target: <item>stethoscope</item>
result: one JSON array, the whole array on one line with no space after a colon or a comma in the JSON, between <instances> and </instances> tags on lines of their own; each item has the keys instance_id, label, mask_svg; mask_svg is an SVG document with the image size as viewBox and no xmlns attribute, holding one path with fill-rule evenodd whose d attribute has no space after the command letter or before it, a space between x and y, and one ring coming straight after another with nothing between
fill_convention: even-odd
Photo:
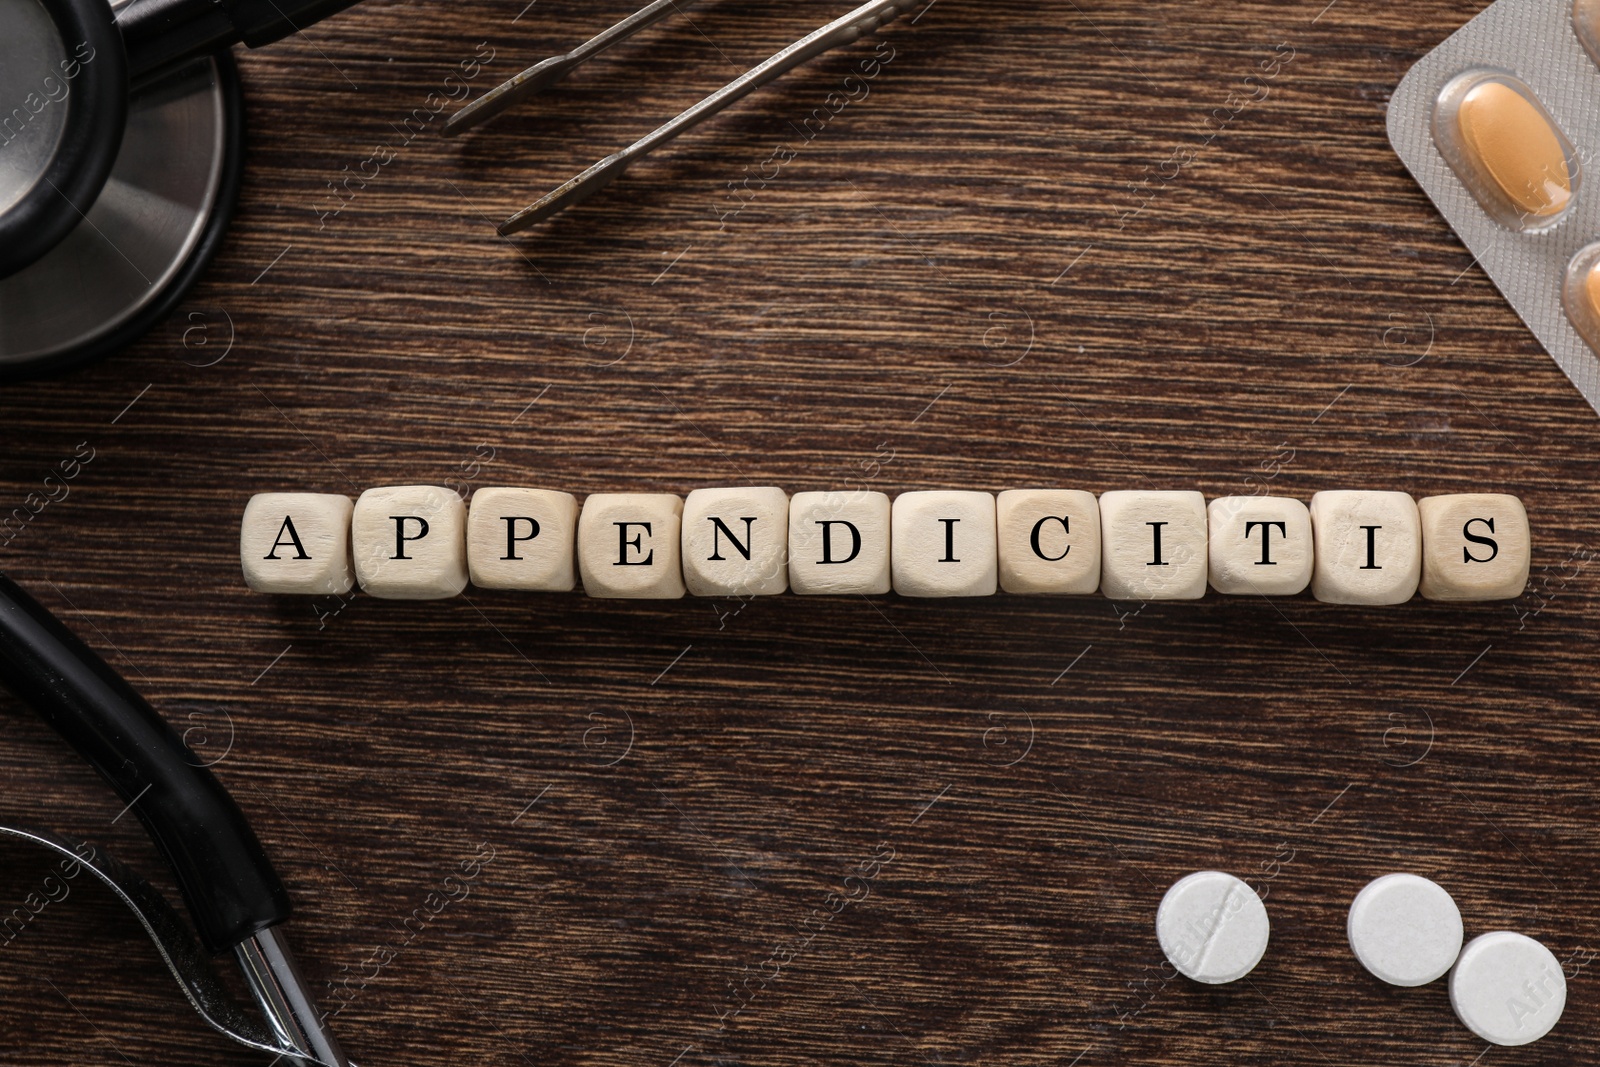
<instances>
[{"instance_id":1,"label":"stethoscope","mask_svg":"<svg viewBox=\"0 0 1600 1067\"><path fill-rule=\"evenodd\" d=\"M240 183L244 115L238 77L227 46L269 44L357 0L0 0L0 242L0 380L31 377L73 367L121 347L170 314L212 258L231 216Z\"/></svg>"},{"instance_id":2,"label":"stethoscope","mask_svg":"<svg viewBox=\"0 0 1600 1067\"><path fill-rule=\"evenodd\" d=\"M350 1067L288 945L284 932L292 910L288 893L246 817L209 768L226 755L204 759L205 732L193 726L181 735L101 658L33 598L0 573L0 685L26 702L104 778L142 823L177 881L190 921L138 874L94 844L42 829L0 824L0 848L24 844L51 854L58 888L84 873L101 882L133 912L188 1001L208 1024L237 1043L296 1067ZM250 1000L236 1001L215 971L212 960L231 956L240 966Z\"/></svg>"}]
</instances>

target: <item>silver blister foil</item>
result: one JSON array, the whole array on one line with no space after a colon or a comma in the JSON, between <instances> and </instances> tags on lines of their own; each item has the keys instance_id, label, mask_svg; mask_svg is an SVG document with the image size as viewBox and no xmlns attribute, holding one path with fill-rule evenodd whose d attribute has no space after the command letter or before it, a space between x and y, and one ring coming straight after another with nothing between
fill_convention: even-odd
<instances>
[{"instance_id":1,"label":"silver blister foil","mask_svg":"<svg viewBox=\"0 0 1600 1067\"><path fill-rule=\"evenodd\" d=\"M1395 151L1479 264L1591 405L1600 412L1600 359L1570 322L1562 301L1564 279L1573 256L1600 239L1600 70L1580 41L1573 24L1573 0L1498 0L1412 67L1393 94L1388 111L1388 133ZM1442 92L1456 76L1477 69L1506 71L1527 84L1576 150L1580 171L1574 202L1556 224L1539 232L1517 232L1493 218L1445 160L1434 138L1433 116Z\"/></svg>"}]
</instances>

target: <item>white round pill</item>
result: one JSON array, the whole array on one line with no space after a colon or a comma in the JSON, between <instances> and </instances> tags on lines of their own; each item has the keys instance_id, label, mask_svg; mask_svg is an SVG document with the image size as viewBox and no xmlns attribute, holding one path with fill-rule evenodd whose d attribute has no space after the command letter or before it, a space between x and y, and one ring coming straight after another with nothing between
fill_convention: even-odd
<instances>
[{"instance_id":1,"label":"white round pill","mask_svg":"<svg viewBox=\"0 0 1600 1067\"><path fill-rule=\"evenodd\" d=\"M1166 957L1180 973L1196 981L1211 984L1229 983L1245 976L1259 963L1268 945L1270 927L1266 909L1259 896L1243 880L1221 871L1200 871L1182 878L1167 891L1158 909L1156 922L1158 939Z\"/></svg>"},{"instance_id":2,"label":"white round pill","mask_svg":"<svg viewBox=\"0 0 1600 1067\"><path fill-rule=\"evenodd\" d=\"M1450 980L1450 998L1460 1020L1480 1038L1498 1045L1513 1046L1529 1043L1546 1035L1560 1019L1566 1002L1566 979L1555 956L1539 942L1518 933L1502 931L1479 935L1463 949Z\"/></svg>"},{"instance_id":3,"label":"white round pill","mask_svg":"<svg viewBox=\"0 0 1600 1067\"><path fill-rule=\"evenodd\" d=\"M1397 873L1383 876L1364 886L1350 907L1347 925L1348 940L1357 958L1370 973L1388 984L1407 987L1420 986L1443 976L1457 960L1463 941L1463 925L1459 910L1449 893L1430 879L1411 874Z\"/></svg>"}]
</instances>

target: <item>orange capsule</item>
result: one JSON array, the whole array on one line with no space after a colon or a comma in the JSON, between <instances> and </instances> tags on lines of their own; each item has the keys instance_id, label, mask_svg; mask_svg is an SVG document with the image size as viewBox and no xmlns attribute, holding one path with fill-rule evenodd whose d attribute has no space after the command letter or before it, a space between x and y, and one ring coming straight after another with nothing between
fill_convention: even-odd
<instances>
[{"instance_id":1,"label":"orange capsule","mask_svg":"<svg viewBox=\"0 0 1600 1067\"><path fill-rule=\"evenodd\" d=\"M1572 21L1574 32L1590 57L1596 64L1600 66L1600 0L1574 0Z\"/></svg>"},{"instance_id":2,"label":"orange capsule","mask_svg":"<svg viewBox=\"0 0 1600 1067\"><path fill-rule=\"evenodd\" d=\"M1600 241L1584 247L1571 259L1566 273L1562 291L1562 304L1569 320L1589 347L1600 354Z\"/></svg>"},{"instance_id":3,"label":"orange capsule","mask_svg":"<svg viewBox=\"0 0 1600 1067\"><path fill-rule=\"evenodd\" d=\"M1573 147L1527 84L1503 71L1479 70L1460 75L1445 87L1434 113L1434 136L1442 154L1487 212L1503 224L1515 230L1534 231L1551 227L1563 217L1578 193L1580 169Z\"/></svg>"}]
</instances>

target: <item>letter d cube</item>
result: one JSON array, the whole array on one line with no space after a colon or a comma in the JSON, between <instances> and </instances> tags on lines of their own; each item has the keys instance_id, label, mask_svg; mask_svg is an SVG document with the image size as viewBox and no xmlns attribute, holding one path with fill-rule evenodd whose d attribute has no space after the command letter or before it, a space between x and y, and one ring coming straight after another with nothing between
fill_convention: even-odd
<instances>
[{"instance_id":1,"label":"letter d cube","mask_svg":"<svg viewBox=\"0 0 1600 1067\"><path fill-rule=\"evenodd\" d=\"M891 590L891 498L879 492L857 490L840 492L805 492L794 495L789 510L789 572L791 589L798 595L882 595Z\"/></svg>"}]
</instances>

